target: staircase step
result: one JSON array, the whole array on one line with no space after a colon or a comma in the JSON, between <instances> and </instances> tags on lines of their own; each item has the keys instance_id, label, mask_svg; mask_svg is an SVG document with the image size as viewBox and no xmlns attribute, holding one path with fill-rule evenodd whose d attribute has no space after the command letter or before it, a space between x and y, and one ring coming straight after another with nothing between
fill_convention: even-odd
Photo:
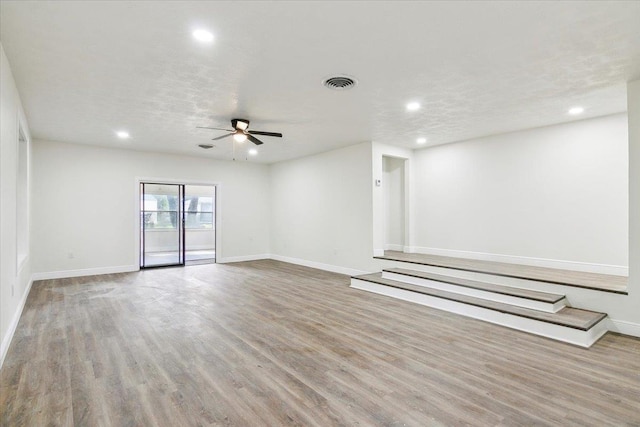
<instances>
[{"instance_id":1,"label":"staircase step","mask_svg":"<svg viewBox=\"0 0 640 427\"><path fill-rule=\"evenodd\" d=\"M520 279L529 280L615 293L627 294L628 277L622 276L584 272L515 264L500 262L413 253L407 253L396 251L385 251L383 256L373 257L378 259L464 271Z\"/></svg>"},{"instance_id":2,"label":"staircase step","mask_svg":"<svg viewBox=\"0 0 640 427\"><path fill-rule=\"evenodd\" d=\"M383 278L381 273L370 274L352 277L351 287L393 297L452 312L540 335L585 347L589 347L607 331L606 314L573 308L566 307L555 313L551 313L519 307L507 304L436 289Z\"/></svg>"},{"instance_id":3,"label":"staircase step","mask_svg":"<svg viewBox=\"0 0 640 427\"><path fill-rule=\"evenodd\" d=\"M553 313L562 309L566 304L566 299L564 295L536 291L520 288L500 285L463 278L400 268L383 269L382 278L389 279L442 290L519 306Z\"/></svg>"}]
</instances>

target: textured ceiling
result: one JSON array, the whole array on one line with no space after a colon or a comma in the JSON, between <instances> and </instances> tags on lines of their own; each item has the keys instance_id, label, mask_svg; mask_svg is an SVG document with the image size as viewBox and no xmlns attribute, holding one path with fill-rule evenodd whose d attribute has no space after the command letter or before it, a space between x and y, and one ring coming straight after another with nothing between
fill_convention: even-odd
<instances>
[{"instance_id":1,"label":"textured ceiling","mask_svg":"<svg viewBox=\"0 0 640 427\"><path fill-rule=\"evenodd\" d=\"M430 144L440 144L509 131L576 120L565 113L570 106L581 105L587 109L580 119L626 111L626 82L640 77L640 2L152 2L0 2L0 40L9 58L34 138L231 159L231 138L214 142L216 148L206 151L196 147L221 133L201 130L195 126L228 126L232 117L249 118L253 129L282 132L284 139L265 137L258 156L249 160L269 163L371 140L414 148L417 136L427 137ZM331 91L320 84L325 77L342 73L357 77L358 85L350 91ZM197 44L190 33L201 26L216 34L211 45ZM113 135L119 128L128 130L133 138L122 142ZM404 105L411 100L423 104L419 111L407 112ZM247 142L237 152L243 159Z\"/></svg>"}]
</instances>

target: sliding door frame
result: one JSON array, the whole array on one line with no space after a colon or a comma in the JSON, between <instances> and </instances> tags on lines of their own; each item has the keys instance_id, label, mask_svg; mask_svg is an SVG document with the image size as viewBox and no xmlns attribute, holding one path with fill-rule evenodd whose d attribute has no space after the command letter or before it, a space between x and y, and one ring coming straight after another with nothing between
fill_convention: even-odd
<instances>
[{"instance_id":1,"label":"sliding door frame","mask_svg":"<svg viewBox=\"0 0 640 427\"><path fill-rule=\"evenodd\" d=\"M184 205L185 185L165 182L156 182L142 181L139 185L139 226L140 234L139 238L141 243L139 265L141 269L150 268L184 266L186 261L185 252L185 237L184 214ZM159 186L163 185L170 186L176 186L178 190L177 199L178 197L176 216L176 222L178 242L178 257L177 262L173 263L174 262L163 264L147 265L146 258L146 234L147 230L144 227L142 218L144 214L144 198L146 185L154 185Z\"/></svg>"},{"instance_id":2,"label":"sliding door frame","mask_svg":"<svg viewBox=\"0 0 640 427\"><path fill-rule=\"evenodd\" d=\"M140 255L142 251L141 227L140 202L142 196L141 191L141 183L161 183L169 185L187 185L215 186L214 220L215 224L215 263L223 263L223 251L222 238L223 232L221 227L222 221L221 207L224 202L223 195L223 187L220 182L170 178L139 176L134 178L135 188L135 200L133 204L135 221L134 226L135 245L136 251L135 256L139 269L141 264L140 259ZM184 233L184 226L182 228ZM185 237L183 236L183 243Z\"/></svg>"}]
</instances>

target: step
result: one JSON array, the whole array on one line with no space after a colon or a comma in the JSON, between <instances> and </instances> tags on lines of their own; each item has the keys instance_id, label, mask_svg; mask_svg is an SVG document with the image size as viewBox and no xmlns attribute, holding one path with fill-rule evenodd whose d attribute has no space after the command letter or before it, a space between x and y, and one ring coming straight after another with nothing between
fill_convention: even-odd
<instances>
[{"instance_id":1,"label":"step","mask_svg":"<svg viewBox=\"0 0 640 427\"><path fill-rule=\"evenodd\" d=\"M382 278L399 281L412 284L485 299L537 310L553 313L557 312L566 306L567 302L564 295L535 291L462 278L400 268L383 269Z\"/></svg>"},{"instance_id":2,"label":"step","mask_svg":"<svg viewBox=\"0 0 640 427\"><path fill-rule=\"evenodd\" d=\"M575 271L499 262L413 253L407 253L396 251L385 251L383 256L373 257L377 259L407 263L417 266L428 266L437 268L438 270L449 269L462 272L479 273L483 275L490 275L516 279L514 283L521 283L526 286L522 281L533 281L588 289L621 294L627 294L628 277L622 276ZM433 272L447 274L445 271L434 271ZM474 275L466 275L470 277Z\"/></svg>"},{"instance_id":3,"label":"step","mask_svg":"<svg viewBox=\"0 0 640 427\"><path fill-rule=\"evenodd\" d=\"M566 307L555 313L544 312L441 290L382 278L382 273L376 273L351 277L351 287L396 298L455 313L561 341L588 348L607 332L606 314Z\"/></svg>"}]
</instances>

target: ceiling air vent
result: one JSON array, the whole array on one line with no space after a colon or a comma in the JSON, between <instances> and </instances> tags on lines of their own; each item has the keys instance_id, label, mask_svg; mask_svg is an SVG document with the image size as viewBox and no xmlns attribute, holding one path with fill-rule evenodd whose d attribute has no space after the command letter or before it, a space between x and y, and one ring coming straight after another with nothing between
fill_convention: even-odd
<instances>
[{"instance_id":1,"label":"ceiling air vent","mask_svg":"<svg viewBox=\"0 0 640 427\"><path fill-rule=\"evenodd\" d=\"M325 79L323 82L323 85L333 90L346 90L351 88L356 85L356 80L353 78L345 76L336 76Z\"/></svg>"}]
</instances>

